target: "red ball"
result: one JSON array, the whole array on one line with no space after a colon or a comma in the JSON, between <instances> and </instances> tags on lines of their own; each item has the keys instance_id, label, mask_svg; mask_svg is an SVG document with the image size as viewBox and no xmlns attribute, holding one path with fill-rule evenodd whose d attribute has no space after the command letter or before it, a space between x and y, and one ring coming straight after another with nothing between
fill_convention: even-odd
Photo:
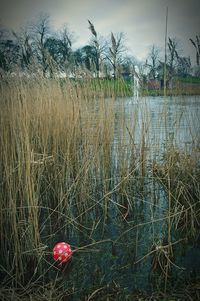
<instances>
[{"instance_id":1,"label":"red ball","mask_svg":"<svg viewBox=\"0 0 200 301\"><path fill-rule=\"evenodd\" d=\"M60 263L64 263L68 261L72 256L72 251L70 245L64 242L59 242L61 243L57 243L54 247L52 253L52 255L55 261L59 261Z\"/></svg>"}]
</instances>

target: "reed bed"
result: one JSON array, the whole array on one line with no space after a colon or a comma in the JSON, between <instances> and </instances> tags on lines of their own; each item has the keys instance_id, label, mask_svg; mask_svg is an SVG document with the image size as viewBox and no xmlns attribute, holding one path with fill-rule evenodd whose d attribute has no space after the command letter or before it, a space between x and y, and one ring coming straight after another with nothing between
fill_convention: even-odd
<instances>
[{"instance_id":1,"label":"reed bed","mask_svg":"<svg viewBox=\"0 0 200 301\"><path fill-rule=\"evenodd\" d=\"M122 288L111 280L107 287L95 259L99 251L97 244L106 245L106 252L111 252L113 261L120 246L125 244L127 254L134 252L125 268L125 273L129 273L131 268L146 260L151 260L151 272L163 287L163 292L167 294L175 262L175 250L179 245L184 246L190 243L196 243L198 239L200 216L199 198L200 194L199 180L200 174L198 137L194 136L192 150L179 149L166 131L166 144L162 146L158 135L152 136L150 129L152 121L147 102L142 108L136 107L129 120L125 118L123 102L118 104L115 95L109 92L109 100L101 90L88 88L88 84L65 81L61 83L55 80L35 79L36 80L13 79L2 82L0 86L2 96L0 118L1 128L0 145L1 173L0 233L1 237L0 270L1 283L0 294L2 300L70 300L77 295L80 299L73 300L92 300L106 288L108 300L113 300L113 295L118 296ZM65 275L66 270L59 271L51 259L51 251L54 244L61 240L70 241L74 248L83 247L75 256L75 271L81 287L77 288L73 275L73 266L71 275ZM103 285L98 287L96 283L84 290L84 279L89 279L83 274L86 269ZM153 244L142 248L142 238L138 237L139 229L143 229L140 236L144 235L147 227L152 235ZM167 124L167 110L164 106L157 124ZM164 234L159 236L153 232L161 221ZM84 255L95 265L92 273L84 260ZM174 112L174 125L178 126L178 122L181 112ZM165 203L159 204L158 190L163 192ZM106 253L97 260L107 260ZM154 211L155 206L159 209L160 215Z\"/></svg>"}]
</instances>

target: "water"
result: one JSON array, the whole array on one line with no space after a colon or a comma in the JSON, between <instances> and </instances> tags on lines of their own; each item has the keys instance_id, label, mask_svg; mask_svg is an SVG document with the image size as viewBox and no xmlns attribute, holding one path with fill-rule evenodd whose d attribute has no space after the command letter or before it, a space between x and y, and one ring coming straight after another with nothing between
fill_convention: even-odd
<instances>
[{"instance_id":1,"label":"water","mask_svg":"<svg viewBox=\"0 0 200 301\"><path fill-rule=\"evenodd\" d=\"M138 100L133 98L119 99L116 102L115 108L116 112L123 108L127 125L131 126L136 110L137 112L137 125L141 130L143 122L146 132L146 133L150 140L156 144L161 145L168 139L174 137L174 143L183 148L187 145L193 144L195 141L199 139L200 119L200 98L196 96L184 97L171 97L166 99L163 97L145 97ZM139 130L136 137L138 143L140 139Z\"/></svg>"},{"instance_id":2,"label":"water","mask_svg":"<svg viewBox=\"0 0 200 301\"><path fill-rule=\"evenodd\" d=\"M151 292L155 287L155 283L159 284L160 277L153 265L154 257L150 253L167 242L167 219L168 197L162 184L151 176L151 167L148 171L148 161L150 167L153 161L162 162L166 147L175 147L190 154L197 147L200 140L199 106L200 102L200 97L181 97L163 99L163 97L147 97L145 98L135 98L117 99L114 104L115 116L115 129L113 141L112 158L113 169L112 180L109 184L112 191L106 198L102 198L101 186L96 189L96 196L97 204L93 210L88 210L87 220L82 219L77 221L88 228L76 229L66 228L65 233L59 237L64 241L66 237L70 237L70 243L76 246L93 245L74 254L71 271L66 277L66 289L74 289L74 300L78 300L85 293L107 285L112 289L121 288L126 296L135 290L139 290L143 292ZM128 177L128 185L125 192L118 189L119 178L117 176L121 158L118 149L125 137L128 147L124 150L127 154L127 168L131 163L129 148L134 147L136 156L140 156L142 136L143 132L145 139L143 143L147 164L147 168L142 187L138 184L135 175L137 171L137 165L134 174ZM200 247L188 244L187 248L183 250L182 246L176 248L176 254L174 262L179 268L174 267L174 274L184 280L189 275L200 272L199 268L194 262L200 263ZM172 235L172 243L176 242L178 236ZM123 119L119 118L123 111ZM122 120L119 125L118 119ZM159 254L161 260L163 255Z\"/></svg>"}]
</instances>

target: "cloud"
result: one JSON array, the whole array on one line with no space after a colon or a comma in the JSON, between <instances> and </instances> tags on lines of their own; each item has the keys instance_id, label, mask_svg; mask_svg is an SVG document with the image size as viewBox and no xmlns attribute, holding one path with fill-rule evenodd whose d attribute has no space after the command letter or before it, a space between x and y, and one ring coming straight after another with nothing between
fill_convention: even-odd
<instances>
[{"instance_id":1,"label":"cloud","mask_svg":"<svg viewBox=\"0 0 200 301\"><path fill-rule=\"evenodd\" d=\"M30 20L42 11L49 13L52 19L52 23L53 27L58 28L64 23L69 24L71 30L75 32L77 37L76 45L80 46L86 44L90 38L90 33L88 26L87 19L90 19L94 24L97 31L104 36L108 36L111 32L126 32L127 44L136 56L143 57L150 45L155 44L161 47L164 45L165 21L166 7L168 6L169 10L168 27L168 32L169 36L175 36L180 39L187 55L194 55L192 45L188 42L190 37L194 36L199 33L200 23L199 19L200 1L196 0L185 1L181 0L111 0L56 0L1 0L1 5L0 20L6 24L13 27L17 27L22 23Z\"/></svg>"}]
</instances>

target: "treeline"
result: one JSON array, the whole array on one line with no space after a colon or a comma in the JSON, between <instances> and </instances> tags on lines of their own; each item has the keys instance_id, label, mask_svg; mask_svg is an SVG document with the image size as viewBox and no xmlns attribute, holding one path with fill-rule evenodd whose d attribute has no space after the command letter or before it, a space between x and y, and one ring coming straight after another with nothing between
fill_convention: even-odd
<instances>
[{"instance_id":1,"label":"treeline","mask_svg":"<svg viewBox=\"0 0 200 301\"><path fill-rule=\"evenodd\" d=\"M94 78L104 77L105 78L113 78L128 77L135 72L135 66L137 66L137 73L149 79L162 79L164 70L164 61L162 51L153 45L145 62L139 63L134 57L127 54L128 53L125 44L125 37L123 33L110 33L110 38L106 39L100 36L92 22L88 19L88 26L91 38L90 43L76 50L73 49L74 35L67 26L63 26L59 31L53 33L50 23L50 19L48 15L43 14L38 17L37 21L28 26L24 27L18 32L1 28L0 33L0 75L20 72L20 74L31 75L40 73L45 77L53 77ZM196 67L192 68L190 57L185 57L180 55L181 52L177 40L170 38L168 39L167 72L168 79L174 76L179 76L184 77L192 74L198 76L200 75L199 66L200 49L199 36L189 41L195 47L196 53Z\"/></svg>"},{"instance_id":2,"label":"treeline","mask_svg":"<svg viewBox=\"0 0 200 301\"><path fill-rule=\"evenodd\" d=\"M134 65L134 59L126 55L126 51L123 33L111 34L109 40L104 39L97 33L93 24L88 19L88 24L91 36L91 40L90 44L86 45L79 49L73 50L74 34L68 30L67 26L63 26L62 29L54 33L51 29L49 15L41 15L36 22L23 29L19 32L9 31L5 29L1 29L0 34L0 67L3 72L12 72L18 70L29 73L42 72L43 76L53 77L57 74L74 77L91 77L112 76L115 78L119 77L124 72L130 72L130 67Z\"/></svg>"}]
</instances>

